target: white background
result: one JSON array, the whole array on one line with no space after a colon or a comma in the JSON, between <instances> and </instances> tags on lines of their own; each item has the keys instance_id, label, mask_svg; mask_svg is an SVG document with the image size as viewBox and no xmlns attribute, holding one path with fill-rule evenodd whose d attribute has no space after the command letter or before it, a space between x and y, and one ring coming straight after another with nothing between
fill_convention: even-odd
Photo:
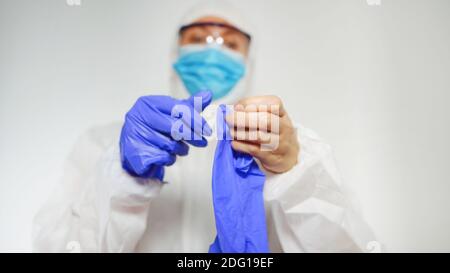
<instances>
[{"instance_id":1,"label":"white background","mask_svg":"<svg viewBox=\"0 0 450 273\"><path fill-rule=\"evenodd\" d=\"M389 251L450 251L450 177L449 173L450 131L450 0L382 0L381 6L368 6L365 0L282 0L240 0L234 1L258 28L258 48L254 87L261 94L277 94L283 98L292 118L315 130L332 145L344 178L359 198L367 220ZM61 175L62 163L77 137L89 127L121 119L137 97L146 94L167 93L170 68L169 52L180 17L195 1L162 0L156 1L83 0L80 7L69 7L64 0L0 0L0 251L31 251L31 219Z\"/></svg>"}]
</instances>

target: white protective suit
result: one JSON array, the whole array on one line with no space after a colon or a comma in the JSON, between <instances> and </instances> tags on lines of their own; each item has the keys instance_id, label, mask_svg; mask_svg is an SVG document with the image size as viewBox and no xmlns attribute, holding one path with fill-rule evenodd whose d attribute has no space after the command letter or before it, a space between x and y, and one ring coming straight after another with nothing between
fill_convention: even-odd
<instances>
[{"instance_id":1,"label":"white protective suit","mask_svg":"<svg viewBox=\"0 0 450 273\"><path fill-rule=\"evenodd\" d=\"M215 229L211 190L212 165L216 143L211 140L206 148L191 147L188 156L178 158L174 165L166 168L165 183L156 180L135 178L127 174L121 167L119 148L119 139L122 122L91 129L79 139L67 161L62 180L48 202L41 209L34 219L33 236L33 247L34 251L63 252L71 250L86 252L207 252L215 236ZM343 187L333 159L330 147L322 142L311 130L298 126L298 136L301 147L297 166L283 174L267 173L264 194L269 243L272 252L328 252L367 251L367 244L374 239L372 233L353 206ZM191 12L185 22L205 15L218 15L246 30L246 26L226 7L211 13L210 7L196 8L195 13ZM187 98L187 91L176 94Z\"/></svg>"}]
</instances>

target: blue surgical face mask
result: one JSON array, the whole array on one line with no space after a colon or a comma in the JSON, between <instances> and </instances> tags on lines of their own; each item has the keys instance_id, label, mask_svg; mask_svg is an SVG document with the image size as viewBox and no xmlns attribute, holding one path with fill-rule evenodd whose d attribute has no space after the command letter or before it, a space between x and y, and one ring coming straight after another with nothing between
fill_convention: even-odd
<instances>
[{"instance_id":1,"label":"blue surgical face mask","mask_svg":"<svg viewBox=\"0 0 450 273\"><path fill-rule=\"evenodd\" d=\"M200 91L210 90L213 94L213 99L218 99L227 95L245 74L245 65L244 56L219 47L188 45L180 48L179 53L179 57L177 61L173 66L190 94L194 95Z\"/></svg>"}]
</instances>

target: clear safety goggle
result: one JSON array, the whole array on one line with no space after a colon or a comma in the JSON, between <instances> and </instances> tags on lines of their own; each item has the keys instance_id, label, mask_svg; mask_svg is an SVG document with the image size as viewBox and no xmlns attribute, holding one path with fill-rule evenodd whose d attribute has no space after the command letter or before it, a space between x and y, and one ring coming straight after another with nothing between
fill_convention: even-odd
<instances>
[{"instance_id":1,"label":"clear safety goggle","mask_svg":"<svg viewBox=\"0 0 450 273\"><path fill-rule=\"evenodd\" d=\"M211 22L199 22L183 26L179 29L179 39L180 45L197 44L215 44L226 47L232 50L246 54L252 37L247 33L235 27L228 24Z\"/></svg>"}]
</instances>

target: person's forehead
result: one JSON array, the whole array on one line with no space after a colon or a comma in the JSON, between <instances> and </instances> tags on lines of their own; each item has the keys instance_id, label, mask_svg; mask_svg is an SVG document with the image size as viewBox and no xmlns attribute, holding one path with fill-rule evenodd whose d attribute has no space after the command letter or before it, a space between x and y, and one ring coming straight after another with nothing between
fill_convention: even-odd
<instances>
[{"instance_id":1,"label":"person's forehead","mask_svg":"<svg viewBox=\"0 0 450 273\"><path fill-rule=\"evenodd\" d=\"M227 20L223 18L215 16L205 16L197 19L191 22L191 24L200 23L214 23L228 25L232 27L234 27L238 29L239 28ZM222 34L226 35L226 34L231 30L226 28L215 26L204 26L202 28L208 31L218 31Z\"/></svg>"},{"instance_id":2,"label":"person's forehead","mask_svg":"<svg viewBox=\"0 0 450 273\"><path fill-rule=\"evenodd\" d=\"M191 24L202 23L213 23L227 25L234 28L239 29L236 25L233 24L229 21L223 18L216 16L204 16L192 21ZM234 29L225 28L217 26L211 25L213 26L204 26L199 28L202 29L206 31L211 31L220 33L220 35L226 35L230 33L232 34L236 32L232 30Z\"/></svg>"}]
</instances>

